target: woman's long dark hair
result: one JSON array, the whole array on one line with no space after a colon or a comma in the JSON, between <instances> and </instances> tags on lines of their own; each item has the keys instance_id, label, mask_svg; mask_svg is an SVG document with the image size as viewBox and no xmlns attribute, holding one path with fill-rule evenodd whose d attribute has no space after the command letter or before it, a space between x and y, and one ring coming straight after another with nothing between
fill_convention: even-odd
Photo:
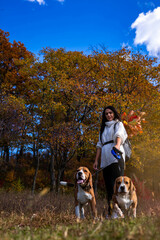
<instances>
[{"instance_id":1,"label":"woman's long dark hair","mask_svg":"<svg viewBox=\"0 0 160 240\"><path fill-rule=\"evenodd\" d=\"M114 112L114 120L116 120L116 119L120 121L121 121L121 118L119 114L116 109L112 106L108 106L104 108L102 115L102 121L100 131L100 139L101 141L102 134L104 130L105 126L105 122L109 121L106 119L105 112L106 109L109 109Z\"/></svg>"}]
</instances>

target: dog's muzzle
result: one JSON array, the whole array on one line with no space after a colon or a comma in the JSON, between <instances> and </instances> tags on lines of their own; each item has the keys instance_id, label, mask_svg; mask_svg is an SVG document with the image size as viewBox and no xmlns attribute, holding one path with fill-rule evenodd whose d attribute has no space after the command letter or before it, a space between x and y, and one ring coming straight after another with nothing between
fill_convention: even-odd
<instances>
[{"instance_id":1,"label":"dog's muzzle","mask_svg":"<svg viewBox=\"0 0 160 240\"><path fill-rule=\"evenodd\" d=\"M126 187L125 185L121 185L119 188L119 191L117 192L122 193L126 193L127 192Z\"/></svg>"},{"instance_id":2,"label":"dog's muzzle","mask_svg":"<svg viewBox=\"0 0 160 240\"><path fill-rule=\"evenodd\" d=\"M83 184L85 181L85 177L83 173L82 172L78 172L77 175L77 184Z\"/></svg>"}]
</instances>

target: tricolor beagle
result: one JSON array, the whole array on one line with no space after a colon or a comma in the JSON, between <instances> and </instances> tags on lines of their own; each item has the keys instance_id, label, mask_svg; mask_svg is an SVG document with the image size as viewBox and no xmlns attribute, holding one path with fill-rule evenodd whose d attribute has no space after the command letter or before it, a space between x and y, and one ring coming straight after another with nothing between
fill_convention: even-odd
<instances>
[{"instance_id":1,"label":"tricolor beagle","mask_svg":"<svg viewBox=\"0 0 160 240\"><path fill-rule=\"evenodd\" d=\"M97 216L96 201L95 197L92 180L92 176L88 168L84 167L79 167L75 175L75 213L77 218L84 218L84 205L88 204L89 203L91 207L92 213L95 219Z\"/></svg>"},{"instance_id":2,"label":"tricolor beagle","mask_svg":"<svg viewBox=\"0 0 160 240\"><path fill-rule=\"evenodd\" d=\"M134 185L133 184L132 180L128 177L124 176L125 177L120 176L122 177L118 177L115 181L114 188L114 192L112 200L113 200L113 205L112 218L117 218L119 217L124 218L124 216L131 216L136 217L137 199L136 190Z\"/></svg>"},{"instance_id":3,"label":"tricolor beagle","mask_svg":"<svg viewBox=\"0 0 160 240\"><path fill-rule=\"evenodd\" d=\"M62 181L59 183L63 186L68 186L72 187L75 186L75 214L78 219L82 219L85 217L84 214L84 205L90 204L93 216L95 217L93 218L97 218L97 214L96 201L93 187L92 176L88 168L86 167L79 167L76 172L75 175L75 184L70 183Z\"/></svg>"}]
</instances>

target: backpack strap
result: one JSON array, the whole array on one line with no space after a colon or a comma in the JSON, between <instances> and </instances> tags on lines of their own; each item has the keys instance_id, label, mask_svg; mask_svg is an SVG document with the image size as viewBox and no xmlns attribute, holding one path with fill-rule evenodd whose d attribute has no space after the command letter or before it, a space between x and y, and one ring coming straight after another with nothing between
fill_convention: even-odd
<instances>
[{"instance_id":1,"label":"backpack strap","mask_svg":"<svg viewBox=\"0 0 160 240\"><path fill-rule=\"evenodd\" d=\"M114 125L114 131L115 133L116 126L118 122L117 121Z\"/></svg>"}]
</instances>

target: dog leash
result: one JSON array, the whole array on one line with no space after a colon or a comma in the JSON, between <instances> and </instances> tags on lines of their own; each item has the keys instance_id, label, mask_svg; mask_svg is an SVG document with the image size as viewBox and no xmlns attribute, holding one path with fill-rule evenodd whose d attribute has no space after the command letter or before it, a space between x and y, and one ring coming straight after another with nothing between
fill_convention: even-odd
<instances>
[{"instance_id":1,"label":"dog leash","mask_svg":"<svg viewBox=\"0 0 160 240\"><path fill-rule=\"evenodd\" d=\"M93 176L100 172L107 167L108 166L101 168L92 174L92 176ZM123 173L122 175L124 175Z\"/></svg>"},{"instance_id":2,"label":"dog leash","mask_svg":"<svg viewBox=\"0 0 160 240\"><path fill-rule=\"evenodd\" d=\"M101 168L91 175L93 176L100 172L101 171L107 167L102 167L104 168Z\"/></svg>"}]
</instances>

